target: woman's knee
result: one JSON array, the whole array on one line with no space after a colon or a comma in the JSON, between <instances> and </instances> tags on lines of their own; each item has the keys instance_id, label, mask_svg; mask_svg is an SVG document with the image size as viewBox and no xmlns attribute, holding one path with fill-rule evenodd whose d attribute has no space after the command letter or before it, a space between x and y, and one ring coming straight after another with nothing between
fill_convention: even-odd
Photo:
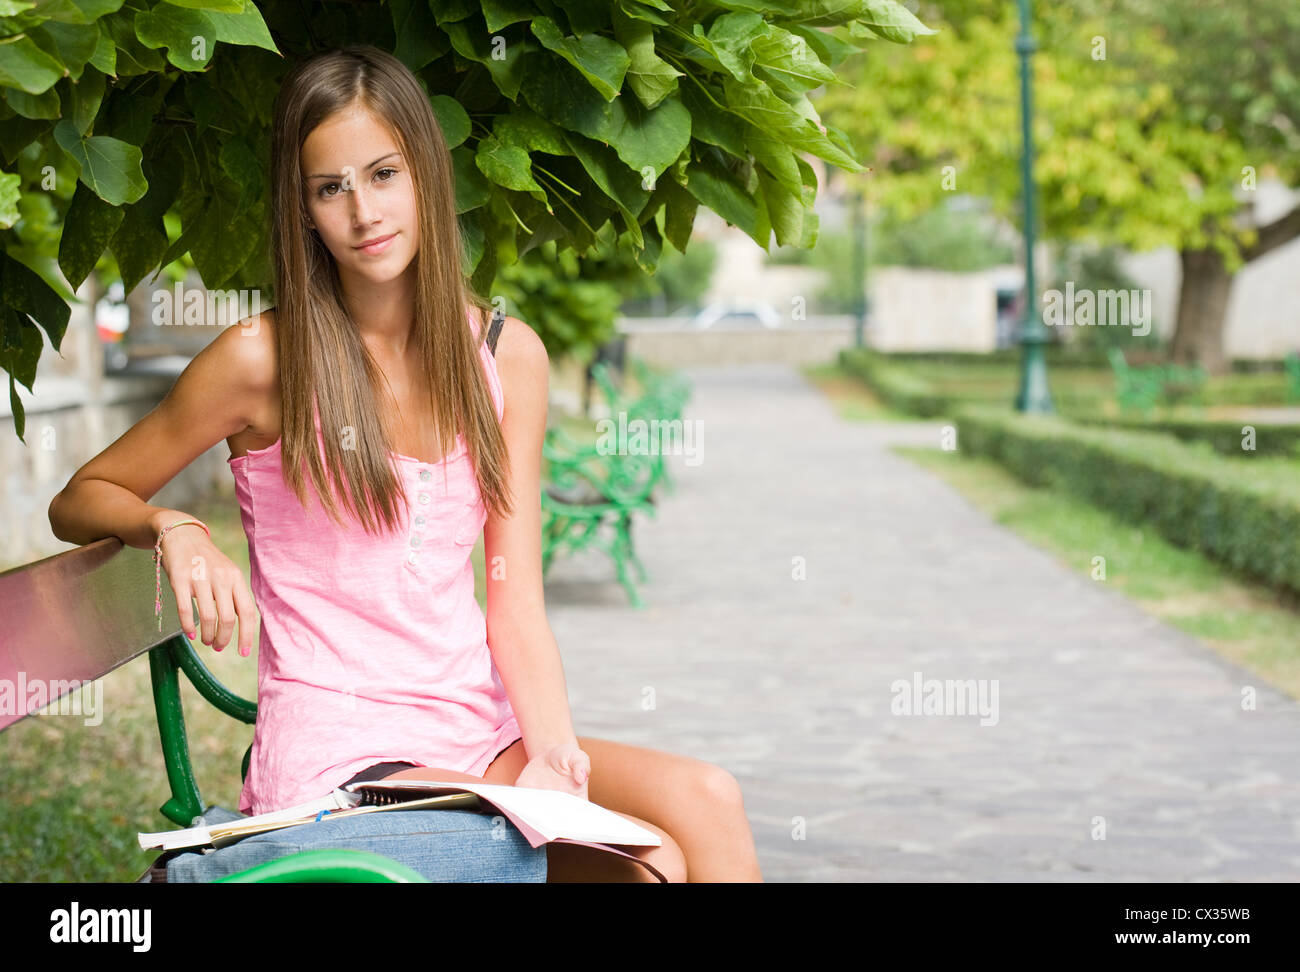
<instances>
[{"instance_id":1,"label":"woman's knee","mask_svg":"<svg viewBox=\"0 0 1300 972\"><path fill-rule=\"evenodd\" d=\"M687 883L687 864L685 855L678 843L669 833L656 825L626 813L618 813L639 826L650 831L660 838L661 843L658 847L640 848L632 848L628 851L635 854L656 868L671 883Z\"/></svg>"},{"instance_id":2,"label":"woman's knee","mask_svg":"<svg viewBox=\"0 0 1300 972\"><path fill-rule=\"evenodd\" d=\"M688 879L688 870L685 855L680 846L666 831L648 824L642 824L658 834L661 840L661 845L651 850L647 860L662 873L669 883L686 883Z\"/></svg>"},{"instance_id":3,"label":"woman's knee","mask_svg":"<svg viewBox=\"0 0 1300 972\"><path fill-rule=\"evenodd\" d=\"M703 763L698 771L696 782L703 800L710 807L723 812L731 811L743 812L743 792L737 779L726 769L711 763Z\"/></svg>"}]
</instances>

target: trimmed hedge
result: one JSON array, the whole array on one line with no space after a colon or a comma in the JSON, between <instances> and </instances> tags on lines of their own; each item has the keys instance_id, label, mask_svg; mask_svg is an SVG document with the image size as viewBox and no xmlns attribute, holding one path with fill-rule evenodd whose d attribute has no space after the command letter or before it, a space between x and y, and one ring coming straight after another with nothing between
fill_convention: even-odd
<instances>
[{"instance_id":1,"label":"trimmed hedge","mask_svg":"<svg viewBox=\"0 0 1300 972\"><path fill-rule=\"evenodd\" d=\"M940 351L897 351L888 353L892 359L911 363L956 364L992 364L1017 365L1022 357L1022 351L1018 346L985 352ZM1076 350L1048 344L1043 348L1048 368L1077 368L1100 369L1110 367L1104 350Z\"/></svg>"},{"instance_id":2,"label":"trimmed hedge","mask_svg":"<svg viewBox=\"0 0 1300 972\"><path fill-rule=\"evenodd\" d=\"M1264 424L1248 420L1224 420L1113 418L1084 415L1069 415L1071 421L1092 426L1101 425L1128 430L1167 433L1187 442L1206 442L1218 453L1226 456L1243 458L1274 457L1294 458L1300 456L1300 425ZM1255 451L1250 451L1242 448L1244 425L1255 428Z\"/></svg>"},{"instance_id":3,"label":"trimmed hedge","mask_svg":"<svg viewBox=\"0 0 1300 972\"><path fill-rule=\"evenodd\" d=\"M941 363L937 355L883 353L866 349L850 348L839 351L838 360L841 367L861 380L886 404L897 411L923 417L951 415L959 408L974 403L1010 401L1014 398L1018 381L1018 371L1008 371L1005 381L993 379L997 394L989 393L990 377L986 374L973 374L968 381L954 379L948 382L949 390L940 391L928 380L915 372L906 364ZM1058 387L1051 391L1057 407L1080 411L1095 410L1099 402L1109 397L1109 392L1103 395L1093 391ZM971 365L973 370L991 363L985 356L970 355L958 363Z\"/></svg>"},{"instance_id":4,"label":"trimmed hedge","mask_svg":"<svg viewBox=\"0 0 1300 972\"><path fill-rule=\"evenodd\" d=\"M1300 593L1300 462L1263 457L1246 465L1225 459L1204 442L1186 443L1164 434L1081 426L1059 417L1027 416L1008 411L968 407L956 416L961 451L994 459L1030 485L1064 489L1129 521L1148 524L1176 545L1200 550L1234 570L1295 593Z\"/></svg>"},{"instance_id":5,"label":"trimmed hedge","mask_svg":"<svg viewBox=\"0 0 1300 972\"><path fill-rule=\"evenodd\" d=\"M885 356L866 349L851 348L840 350L837 361L841 367L861 380L887 405L895 410L923 417L932 417L950 412L955 404L952 399L935 391L929 383L906 370L891 364Z\"/></svg>"}]
</instances>

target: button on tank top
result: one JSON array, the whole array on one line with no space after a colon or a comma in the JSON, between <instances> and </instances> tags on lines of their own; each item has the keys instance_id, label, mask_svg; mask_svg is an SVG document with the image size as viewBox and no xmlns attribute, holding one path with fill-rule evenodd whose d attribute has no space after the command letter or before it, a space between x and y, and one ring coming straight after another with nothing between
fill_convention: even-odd
<instances>
[{"instance_id":1,"label":"button on tank top","mask_svg":"<svg viewBox=\"0 0 1300 972\"><path fill-rule=\"evenodd\" d=\"M309 480L306 509L282 480L281 441L229 460L249 549L250 585L260 613L257 714L249 768L238 803L241 814L271 812L321 797L376 762L405 761L481 776L497 753L522 735L487 646L485 617L476 600L471 553L487 519L463 432L451 453L436 464L395 453L389 455L409 494L399 530L372 536L340 509L348 527L330 520ZM494 357L484 341L479 351L499 421L505 406ZM315 412L318 447L324 449L319 414Z\"/></svg>"}]
</instances>

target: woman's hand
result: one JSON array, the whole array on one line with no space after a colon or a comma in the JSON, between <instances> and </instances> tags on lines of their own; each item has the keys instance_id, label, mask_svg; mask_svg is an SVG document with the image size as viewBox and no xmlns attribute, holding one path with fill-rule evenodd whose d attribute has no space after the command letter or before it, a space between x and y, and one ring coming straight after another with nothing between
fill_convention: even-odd
<instances>
[{"instance_id":1,"label":"woman's hand","mask_svg":"<svg viewBox=\"0 0 1300 972\"><path fill-rule=\"evenodd\" d=\"M255 604L241 570L215 546L202 528L186 523L168 531L162 538L161 564L175 595L180 623L187 637L193 640L196 636L191 599L197 601L203 642L220 652L228 644L237 620L239 632L239 654L247 657L253 647L257 621Z\"/></svg>"},{"instance_id":2,"label":"woman's hand","mask_svg":"<svg viewBox=\"0 0 1300 972\"><path fill-rule=\"evenodd\" d=\"M558 790L578 796L584 800L588 800L588 782L590 774L590 758L575 742L558 744L530 760L521 772L515 782L516 786Z\"/></svg>"}]
</instances>

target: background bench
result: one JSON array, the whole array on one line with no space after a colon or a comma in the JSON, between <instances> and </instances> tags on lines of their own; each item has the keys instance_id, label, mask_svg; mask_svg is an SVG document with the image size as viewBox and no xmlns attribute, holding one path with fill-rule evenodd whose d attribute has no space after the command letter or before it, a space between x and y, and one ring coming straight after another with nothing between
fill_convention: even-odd
<instances>
[{"instance_id":1,"label":"background bench","mask_svg":"<svg viewBox=\"0 0 1300 972\"><path fill-rule=\"evenodd\" d=\"M631 529L636 515L655 516L655 491L662 485L669 493L673 490L664 455L651 434L648 452L604 450L595 442L580 442L557 425L548 429L542 446L546 469L541 498L543 525L542 562L544 576L558 554L598 548L613 561L618 579L634 608L645 606L631 575L633 568L639 581L645 583L648 574L635 551ZM589 370L590 377L601 390L616 430L623 415L631 430L633 421L681 422L683 408L690 396L690 385L681 377L662 375L634 358L630 365L641 383L639 393L630 396L606 362L596 362Z\"/></svg>"}]
</instances>

